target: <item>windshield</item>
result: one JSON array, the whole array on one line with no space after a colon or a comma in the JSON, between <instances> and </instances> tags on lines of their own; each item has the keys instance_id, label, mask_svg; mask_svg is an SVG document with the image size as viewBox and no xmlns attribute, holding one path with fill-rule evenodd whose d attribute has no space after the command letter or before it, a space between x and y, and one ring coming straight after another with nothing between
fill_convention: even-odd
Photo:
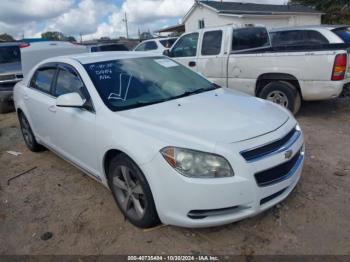
<instances>
[{"instance_id":1,"label":"windshield","mask_svg":"<svg viewBox=\"0 0 350 262\"><path fill-rule=\"evenodd\" d=\"M114 111L118 111L159 103L186 96L219 88L219 86L213 84L204 78L183 66L167 58L161 57L148 57L144 58L137 58L117 60L86 64L84 66L102 99L108 108Z\"/></svg>"},{"instance_id":2,"label":"windshield","mask_svg":"<svg viewBox=\"0 0 350 262\"><path fill-rule=\"evenodd\" d=\"M333 30L333 32L339 36L345 43L350 43L350 27L346 28L342 28Z\"/></svg>"},{"instance_id":3,"label":"windshield","mask_svg":"<svg viewBox=\"0 0 350 262\"><path fill-rule=\"evenodd\" d=\"M5 46L1 47L0 45L0 63L5 63L20 62L20 51L18 46Z\"/></svg>"}]
</instances>

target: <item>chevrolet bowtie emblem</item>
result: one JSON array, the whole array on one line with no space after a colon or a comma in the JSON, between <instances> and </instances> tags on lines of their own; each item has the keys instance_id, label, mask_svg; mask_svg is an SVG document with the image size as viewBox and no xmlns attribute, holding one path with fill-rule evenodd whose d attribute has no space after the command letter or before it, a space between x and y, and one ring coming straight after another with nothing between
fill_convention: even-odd
<instances>
[{"instance_id":1,"label":"chevrolet bowtie emblem","mask_svg":"<svg viewBox=\"0 0 350 262\"><path fill-rule=\"evenodd\" d=\"M293 151L291 150L287 150L289 151L286 151L284 155L286 159L290 159L292 157L293 153Z\"/></svg>"}]
</instances>

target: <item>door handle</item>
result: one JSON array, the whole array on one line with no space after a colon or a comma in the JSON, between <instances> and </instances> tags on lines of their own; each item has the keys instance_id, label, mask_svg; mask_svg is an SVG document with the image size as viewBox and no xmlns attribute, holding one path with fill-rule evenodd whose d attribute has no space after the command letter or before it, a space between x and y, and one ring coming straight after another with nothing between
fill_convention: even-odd
<instances>
[{"instance_id":1,"label":"door handle","mask_svg":"<svg viewBox=\"0 0 350 262\"><path fill-rule=\"evenodd\" d=\"M54 105L50 106L49 106L48 110L54 113L56 113L56 106Z\"/></svg>"},{"instance_id":2,"label":"door handle","mask_svg":"<svg viewBox=\"0 0 350 262\"><path fill-rule=\"evenodd\" d=\"M192 67L196 66L196 62L195 61L191 61L187 64L191 67Z\"/></svg>"}]
</instances>

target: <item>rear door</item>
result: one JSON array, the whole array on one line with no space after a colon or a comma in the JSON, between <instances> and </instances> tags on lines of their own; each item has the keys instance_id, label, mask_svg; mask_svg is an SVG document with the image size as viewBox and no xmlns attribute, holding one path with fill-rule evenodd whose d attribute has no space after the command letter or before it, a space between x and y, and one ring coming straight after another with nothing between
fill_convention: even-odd
<instances>
[{"instance_id":1,"label":"rear door","mask_svg":"<svg viewBox=\"0 0 350 262\"><path fill-rule=\"evenodd\" d=\"M219 85L226 86L226 76L224 68L226 67L225 61L226 63L227 56L224 56L224 43L223 45L224 34L223 30L204 30L201 40L200 48L197 60L197 71L205 76L215 83Z\"/></svg>"},{"instance_id":2,"label":"rear door","mask_svg":"<svg viewBox=\"0 0 350 262\"><path fill-rule=\"evenodd\" d=\"M185 66L186 66L193 70L193 71L197 71L197 57L198 45L199 33L195 32L197 33L192 33L186 34L180 37L180 38L174 45L171 50L171 56L177 61Z\"/></svg>"},{"instance_id":3,"label":"rear door","mask_svg":"<svg viewBox=\"0 0 350 262\"><path fill-rule=\"evenodd\" d=\"M24 100L26 100L27 109L29 112L28 116L34 116L30 118L31 124L37 137L47 145L50 146L52 145L51 134L53 130L53 125L54 119L52 118L52 114L55 109L55 103L56 99L52 95L52 89L53 83L56 73L57 67L53 64L49 64L41 67L35 72L30 82L29 88L24 91Z\"/></svg>"}]
</instances>

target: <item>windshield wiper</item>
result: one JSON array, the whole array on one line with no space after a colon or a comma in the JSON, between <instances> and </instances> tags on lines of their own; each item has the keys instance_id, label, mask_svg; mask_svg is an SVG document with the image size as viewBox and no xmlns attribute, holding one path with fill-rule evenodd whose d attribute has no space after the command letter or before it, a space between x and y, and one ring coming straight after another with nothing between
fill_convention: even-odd
<instances>
[{"instance_id":1,"label":"windshield wiper","mask_svg":"<svg viewBox=\"0 0 350 262\"><path fill-rule=\"evenodd\" d=\"M187 91L179 95L173 97L162 99L157 100L153 101L144 101L140 100L129 106L124 107L122 110L130 109L139 107L151 105L164 102L181 98L189 96L194 94L198 94L203 92L210 91L220 88L222 87L213 83L210 87L211 88L202 88L192 91Z\"/></svg>"}]
</instances>

